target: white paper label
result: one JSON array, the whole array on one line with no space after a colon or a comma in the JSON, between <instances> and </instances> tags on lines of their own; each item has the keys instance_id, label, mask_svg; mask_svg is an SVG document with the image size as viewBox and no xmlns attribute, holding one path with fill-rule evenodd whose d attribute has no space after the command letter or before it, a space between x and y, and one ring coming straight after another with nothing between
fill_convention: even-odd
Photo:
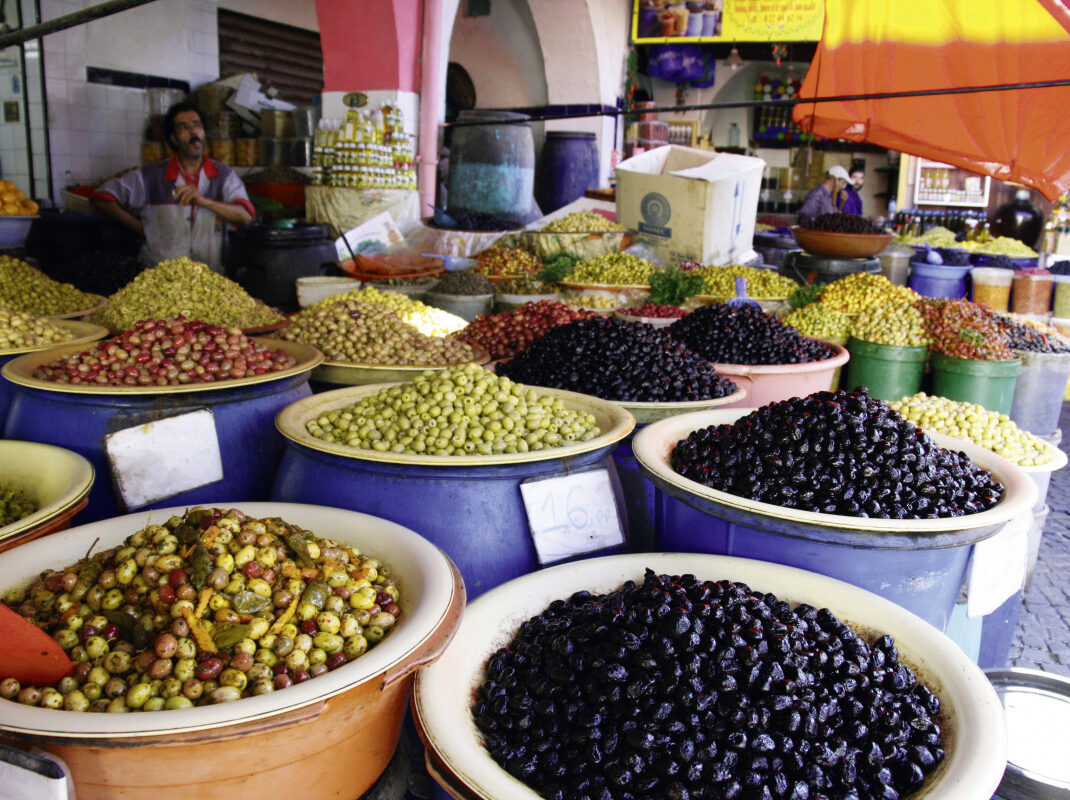
<instances>
[{"instance_id":1,"label":"white paper label","mask_svg":"<svg viewBox=\"0 0 1070 800\"><path fill-rule=\"evenodd\" d=\"M124 505L130 510L221 480L224 474L214 417L209 408L192 412L117 431L104 437L105 449L115 482Z\"/></svg>"},{"instance_id":2,"label":"white paper label","mask_svg":"<svg viewBox=\"0 0 1070 800\"><path fill-rule=\"evenodd\" d=\"M561 560L623 544L624 536L613 490L607 469L595 469L523 482L520 486L538 559L541 565L551 564Z\"/></svg>"},{"instance_id":3,"label":"white paper label","mask_svg":"<svg viewBox=\"0 0 1070 800\"><path fill-rule=\"evenodd\" d=\"M1032 522L1032 513L1013 518L995 535L974 545L967 575L967 616L971 618L990 614L1024 585L1028 545L1028 532Z\"/></svg>"}]
</instances>

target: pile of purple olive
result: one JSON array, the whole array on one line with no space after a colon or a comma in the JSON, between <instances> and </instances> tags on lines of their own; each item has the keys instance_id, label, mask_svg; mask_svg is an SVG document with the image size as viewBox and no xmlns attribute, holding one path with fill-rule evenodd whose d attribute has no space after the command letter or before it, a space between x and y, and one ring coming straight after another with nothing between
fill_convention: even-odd
<instances>
[{"instance_id":1,"label":"pile of purple olive","mask_svg":"<svg viewBox=\"0 0 1070 800\"><path fill-rule=\"evenodd\" d=\"M939 723L940 701L899 659L893 639L885 634L869 643L826 609L796 606L731 581L700 581L692 575L658 576L648 569L641 585L630 581L607 595L578 592L523 623L514 639L490 658L472 713L492 757L508 772L550 800L744 799L811 800L833 798L897 800L918 788L944 757Z\"/></svg>"},{"instance_id":2,"label":"pile of purple olive","mask_svg":"<svg viewBox=\"0 0 1070 800\"><path fill-rule=\"evenodd\" d=\"M497 369L498 373L520 383L575 391L615 401L648 402L672 402L706 400L727 396L737 389L735 384L716 373L713 365L664 332L646 324L599 317L593 319L579 320L551 329Z\"/></svg>"},{"instance_id":3,"label":"pile of purple olive","mask_svg":"<svg viewBox=\"0 0 1070 800\"><path fill-rule=\"evenodd\" d=\"M807 363L832 358L836 353L832 346L805 338L794 328L753 306L742 305L719 304L701 307L667 328L670 335L687 345L691 350L712 362L728 364L765 365Z\"/></svg>"},{"instance_id":4,"label":"pile of purple olive","mask_svg":"<svg viewBox=\"0 0 1070 800\"><path fill-rule=\"evenodd\" d=\"M862 234L877 234L886 233L883 229L866 218L856 214L842 213L838 212L819 215L806 226L807 229L828 232Z\"/></svg>"},{"instance_id":5,"label":"pile of purple olive","mask_svg":"<svg viewBox=\"0 0 1070 800\"><path fill-rule=\"evenodd\" d=\"M767 405L731 423L697 430L676 445L670 456L671 467L684 477L720 491L774 505L828 514L889 519L927 519L962 516L983 511L999 502L1004 489L990 473L974 464L964 453L939 448L928 435L881 402L861 392L821 392Z\"/></svg>"}]
</instances>

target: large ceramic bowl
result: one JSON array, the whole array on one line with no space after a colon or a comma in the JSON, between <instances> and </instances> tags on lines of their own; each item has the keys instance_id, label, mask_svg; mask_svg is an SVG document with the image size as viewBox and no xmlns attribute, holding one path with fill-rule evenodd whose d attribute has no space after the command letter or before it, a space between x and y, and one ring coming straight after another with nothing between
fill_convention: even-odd
<instances>
[{"instance_id":1,"label":"large ceramic bowl","mask_svg":"<svg viewBox=\"0 0 1070 800\"><path fill-rule=\"evenodd\" d=\"M916 536L984 529L996 530L998 526L1029 511L1037 500L1037 490L1033 481L1012 463L973 443L936 433L928 433L937 445L964 453L979 466L989 470L1005 487L1004 495L996 505L983 512L957 517L903 520L853 517L799 510L757 501L713 489L684 477L673 470L669 461L672 450L693 431L713 425L730 424L756 409L750 408L717 409L672 417L645 427L634 438L633 447L637 460L654 483L668 493L697 508L713 515L740 521L757 518L776 521L780 528L819 537L829 529L883 532L886 544L897 534L906 544L915 543Z\"/></svg>"},{"instance_id":2,"label":"large ceramic bowl","mask_svg":"<svg viewBox=\"0 0 1070 800\"><path fill-rule=\"evenodd\" d=\"M33 499L39 508L30 515L4 526L0 526L0 553L25 543L67 527L72 517L85 506L94 478L94 470L88 460L73 451L51 445L14 440L0 440L0 487L14 489Z\"/></svg>"},{"instance_id":3,"label":"large ceramic bowl","mask_svg":"<svg viewBox=\"0 0 1070 800\"><path fill-rule=\"evenodd\" d=\"M985 676L951 640L909 612L877 596L843 582L797 569L758 561L720 556L671 553L648 553L591 559L532 573L491 590L469 605L455 640L439 660L418 675L412 692L415 722L427 746L426 758L432 775L456 797L468 800L537 800L540 796L497 765L483 746L470 712L474 689L481 683L489 656L510 641L523 621L543 611L550 602L582 589L597 593L614 590L627 580L641 581L646 567L662 574L690 573L701 579L741 581L793 604L805 603L831 609L840 619L861 631L893 634L902 660L941 697L946 758L913 798L939 798L943 800L988 800L999 783L1006 761L1007 743L1000 701Z\"/></svg>"},{"instance_id":4,"label":"large ceramic bowl","mask_svg":"<svg viewBox=\"0 0 1070 800\"><path fill-rule=\"evenodd\" d=\"M884 250L894 236L890 233L870 234L841 233L813 230L796 226L791 229L795 238L801 248L810 254L832 258L840 258L851 259L872 257Z\"/></svg>"},{"instance_id":5,"label":"large ceramic bowl","mask_svg":"<svg viewBox=\"0 0 1070 800\"><path fill-rule=\"evenodd\" d=\"M547 447L541 450L510 454L444 456L369 450L321 440L307 432L307 423L332 410L343 408L394 384L380 384L345 388L317 394L291 404L281 411L276 418L276 427L287 438L310 449L350 458L387 463L432 466L482 466L525 463L545 460L566 458L606 447L622 439L631 432L635 424L635 418L617 404L575 392L537 387L539 394L560 398L568 409L593 414L601 434L585 442L574 442L558 447Z\"/></svg>"},{"instance_id":6,"label":"large ceramic bowl","mask_svg":"<svg viewBox=\"0 0 1070 800\"><path fill-rule=\"evenodd\" d=\"M766 365L753 365L731 364L713 362L717 372L734 381L749 380L746 404L753 407L760 407L770 403L808 395L817 391L834 389L837 370L847 363L850 357L846 348L833 342L824 341L834 349L834 356L823 360L794 364Z\"/></svg>"},{"instance_id":7,"label":"large ceramic bowl","mask_svg":"<svg viewBox=\"0 0 1070 800\"><path fill-rule=\"evenodd\" d=\"M343 386L377 384L410 381L428 370L443 371L454 365L389 365L325 360L312 370L311 379L316 381ZM470 363L484 365L491 359L487 353L474 347L475 357Z\"/></svg>"},{"instance_id":8,"label":"large ceramic bowl","mask_svg":"<svg viewBox=\"0 0 1070 800\"><path fill-rule=\"evenodd\" d=\"M725 406L737 406L746 401L748 380L742 379L743 385L737 385L737 389L730 394L723 397L696 401L664 402L645 402L617 401L617 404L623 407L635 417L637 424L646 424L677 415ZM734 376L733 381L741 380Z\"/></svg>"},{"instance_id":9,"label":"large ceramic bowl","mask_svg":"<svg viewBox=\"0 0 1070 800\"><path fill-rule=\"evenodd\" d=\"M394 631L364 656L320 677L279 691L223 704L154 713L99 714L58 711L0 701L0 740L37 745L60 756L71 770L79 800L155 800L169 796L229 800L237 797L358 798L378 777L394 754L413 672L438 656L456 631L465 601L463 585L449 558L411 529L365 514L326 507L281 503L238 503L228 501L219 505L237 508L257 518L277 516L326 537L345 542L381 558L389 566L401 592L402 615ZM186 510L181 507L134 514L77 527L0 555L0 591L26 584L40 571L74 563L92 549L112 547L142 527Z\"/></svg>"}]
</instances>

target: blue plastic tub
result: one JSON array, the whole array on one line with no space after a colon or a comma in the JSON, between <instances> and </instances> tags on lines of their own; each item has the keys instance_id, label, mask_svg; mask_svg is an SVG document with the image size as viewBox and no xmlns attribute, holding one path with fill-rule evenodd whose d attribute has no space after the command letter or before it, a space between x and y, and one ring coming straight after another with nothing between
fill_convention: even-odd
<instances>
[{"instance_id":1,"label":"blue plastic tub","mask_svg":"<svg viewBox=\"0 0 1070 800\"><path fill-rule=\"evenodd\" d=\"M911 272L908 283L909 287L920 295L937 298L958 299L966 297L967 293L966 279L969 273L970 265L962 266L934 265L921 260L910 260Z\"/></svg>"},{"instance_id":2,"label":"blue plastic tub","mask_svg":"<svg viewBox=\"0 0 1070 800\"><path fill-rule=\"evenodd\" d=\"M1036 486L1028 476L1004 462L998 467L989 460L993 456L970 442L957 443L973 460L993 470L1008 489L1002 503L964 523L956 520L918 520L904 524L886 520L853 519L776 509L722 493L698 493L699 486L677 475L667 464L670 449L691 431L710 425L729 423L748 411L738 409L684 415L647 426L637 435L633 446L642 469L658 489L678 501L657 504L656 543L657 550L738 556L797 567L839 579L875 593L907 609L941 630L947 625L965 576L972 545L996 532L1006 520L1031 508L1037 496Z\"/></svg>"},{"instance_id":3,"label":"blue plastic tub","mask_svg":"<svg viewBox=\"0 0 1070 800\"><path fill-rule=\"evenodd\" d=\"M258 384L209 391L129 395L68 393L17 385L4 430L4 437L57 445L79 453L91 462L97 476L80 520L88 523L126 513L113 488L112 472L106 458L103 437L110 432L204 408L212 410L224 469L224 479L150 503L144 508L157 508L210 502L267 500L283 448L283 438L272 424L276 414L287 405L311 394L307 372Z\"/></svg>"},{"instance_id":4,"label":"blue plastic tub","mask_svg":"<svg viewBox=\"0 0 1070 800\"><path fill-rule=\"evenodd\" d=\"M286 445L271 493L271 499L339 507L368 513L411 528L442 549L461 570L469 600L504 582L539 569L540 565L520 487L523 482L601 466L608 468L617 510L623 507L619 485L611 454L615 446L633 429L634 418L616 405L575 393L541 389L566 398L582 398L585 407L598 419L603 435L588 443L562 448L560 456L545 450L523 456L440 457L372 452L318 441L306 433L305 422L374 392L379 387L351 387L321 394L283 411L276 424L286 437ZM598 552L624 552L627 546L626 541ZM569 509L559 508L557 517L563 521Z\"/></svg>"}]
</instances>

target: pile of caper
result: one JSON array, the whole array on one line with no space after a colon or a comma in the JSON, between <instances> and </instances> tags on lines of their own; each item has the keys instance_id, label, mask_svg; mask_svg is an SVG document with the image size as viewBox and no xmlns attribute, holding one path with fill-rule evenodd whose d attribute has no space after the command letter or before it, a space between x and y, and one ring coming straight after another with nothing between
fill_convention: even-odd
<instances>
[{"instance_id":1,"label":"pile of caper","mask_svg":"<svg viewBox=\"0 0 1070 800\"><path fill-rule=\"evenodd\" d=\"M812 303L802 308L795 309L783 317L782 321L798 330L803 335L817 338L830 339L842 339L848 336L850 329L850 320L845 314L827 307L821 303Z\"/></svg>"},{"instance_id":2,"label":"pile of caper","mask_svg":"<svg viewBox=\"0 0 1070 800\"><path fill-rule=\"evenodd\" d=\"M1043 464L1050 461L1052 457L1043 440L1020 428L1005 414L987 409L977 404L952 400L920 392L914 395L889 403L890 407L916 426L926 431L942 433L973 442L1023 467Z\"/></svg>"},{"instance_id":3,"label":"pile of caper","mask_svg":"<svg viewBox=\"0 0 1070 800\"><path fill-rule=\"evenodd\" d=\"M349 300L324 306L314 306L298 313L278 335L283 339L305 343L320 349L329 361L384 365L425 366L465 363L474 360L475 353L469 345L460 340L426 336L400 318L386 306Z\"/></svg>"},{"instance_id":4,"label":"pile of caper","mask_svg":"<svg viewBox=\"0 0 1070 800\"><path fill-rule=\"evenodd\" d=\"M10 487L0 486L0 527L4 527L20 520L37 511L39 507L38 503L28 497L25 493Z\"/></svg>"},{"instance_id":5,"label":"pile of caper","mask_svg":"<svg viewBox=\"0 0 1070 800\"><path fill-rule=\"evenodd\" d=\"M567 233L572 232L600 232L626 230L626 226L610 221L605 217L592 211L581 211L568 214L552 221L539 230L545 232Z\"/></svg>"},{"instance_id":6,"label":"pile of caper","mask_svg":"<svg viewBox=\"0 0 1070 800\"><path fill-rule=\"evenodd\" d=\"M800 286L793 280L783 276L770 269L761 269L739 265L727 266L702 266L690 272L701 276L705 285L702 294L720 297L734 297L736 293L735 286L735 277L745 277L748 298L786 298Z\"/></svg>"},{"instance_id":7,"label":"pile of caper","mask_svg":"<svg viewBox=\"0 0 1070 800\"><path fill-rule=\"evenodd\" d=\"M854 338L877 344L899 346L924 346L930 344L922 315L912 304L891 304L871 307L861 313L852 321L851 334Z\"/></svg>"},{"instance_id":8,"label":"pile of caper","mask_svg":"<svg viewBox=\"0 0 1070 800\"><path fill-rule=\"evenodd\" d=\"M530 277L515 278L493 284L496 294L520 294L527 295L556 294L556 289L555 285Z\"/></svg>"},{"instance_id":9,"label":"pile of caper","mask_svg":"<svg viewBox=\"0 0 1070 800\"><path fill-rule=\"evenodd\" d=\"M627 253L609 253L577 264L566 277L565 282L583 284L648 286L649 277L660 268L637 256Z\"/></svg>"},{"instance_id":10,"label":"pile of caper","mask_svg":"<svg viewBox=\"0 0 1070 800\"><path fill-rule=\"evenodd\" d=\"M581 294L575 294L567 297L567 305L578 310L615 310L621 306L621 301L609 295Z\"/></svg>"},{"instance_id":11,"label":"pile of caper","mask_svg":"<svg viewBox=\"0 0 1070 800\"><path fill-rule=\"evenodd\" d=\"M176 316L200 320L212 325L245 329L267 326L283 321L283 315L247 293L240 285L215 272L205 264L185 257L160 261L156 266L145 270L109 298L99 316L102 324L115 331L129 330L138 320Z\"/></svg>"},{"instance_id":12,"label":"pile of caper","mask_svg":"<svg viewBox=\"0 0 1070 800\"><path fill-rule=\"evenodd\" d=\"M61 327L46 318L41 318L28 313L0 308L0 351L21 349L70 340L73 336L71 331Z\"/></svg>"},{"instance_id":13,"label":"pile of caper","mask_svg":"<svg viewBox=\"0 0 1070 800\"><path fill-rule=\"evenodd\" d=\"M592 439L601 433L593 415L568 409L562 400L504 378L472 364L439 371L426 371L410 383L391 386L347 406L326 413L306 423L309 434L321 440L381 452L452 456L526 453Z\"/></svg>"},{"instance_id":14,"label":"pile of caper","mask_svg":"<svg viewBox=\"0 0 1070 800\"><path fill-rule=\"evenodd\" d=\"M821 302L832 309L848 313L858 313L872 307L881 305L911 303L918 299L918 295L908 287L895 285L882 275L870 273L854 273L827 285L821 297Z\"/></svg>"},{"instance_id":15,"label":"pile of caper","mask_svg":"<svg viewBox=\"0 0 1070 800\"><path fill-rule=\"evenodd\" d=\"M349 300L385 306L395 313L401 320L416 328L419 332L427 336L447 336L463 329L467 325L467 321L460 317L440 309L429 306L402 293L389 291L382 291L370 286L365 286L359 289L328 297L310 307L314 309Z\"/></svg>"},{"instance_id":16,"label":"pile of caper","mask_svg":"<svg viewBox=\"0 0 1070 800\"><path fill-rule=\"evenodd\" d=\"M0 697L28 705L75 711L119 712L171 710L230 701L283 689L321 675L361 656L390 632L400 614L398 589L382 562L350 546L320 537L278 518L254 519L237 510L195 508L160 525L152 523L128 537L121 545L83 559L65 569L45 571L26 588L10 589L3 602L52 636L75 663L72 674L51 687L23 686L13 677L0 676Z\"/></svg>"},{"instance_id":17,"label":"pile of caper","mask_svg":"<svg viewBox=\"0 0 1070 800\"><path fill-rule=\"evenodd\" d=\"M89 294L81 291L71 284L57 282L25 262L7 255L0 255L0 307L41 316L55 316L88 309L97 305L103 299L100 295Z\"/></svg>"}]
</instances>

